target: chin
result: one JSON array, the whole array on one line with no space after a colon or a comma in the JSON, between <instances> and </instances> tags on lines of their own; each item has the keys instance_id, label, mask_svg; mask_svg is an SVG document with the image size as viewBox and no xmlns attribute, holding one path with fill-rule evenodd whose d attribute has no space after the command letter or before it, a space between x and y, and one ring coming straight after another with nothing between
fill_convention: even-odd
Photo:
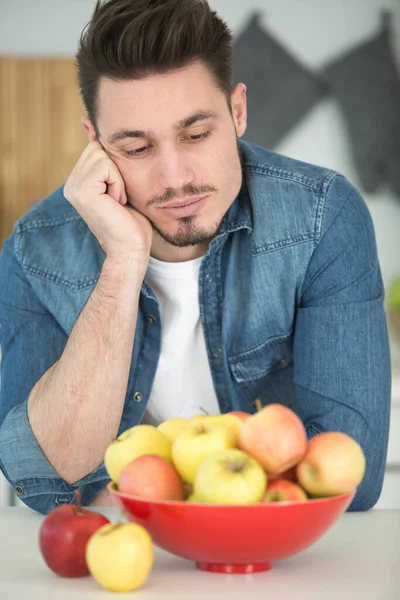
<instances>
[{"instance_id":1,"label":"chin","mask_svg":"<svg viewBox=\"0 0 400 600\"><path fill-rule=\"evenodd\" d=\"M195 218L191 217L186 217L179 220L178 225L175 230L170 232L160 228L155 224L153 222L153 227L162 238L171 245L182 248L185 247L198 245L208 243L217 235L222 221L221 218L217 223L207 224L205 223L197 224Z\"/></svg>"}]
</instances>

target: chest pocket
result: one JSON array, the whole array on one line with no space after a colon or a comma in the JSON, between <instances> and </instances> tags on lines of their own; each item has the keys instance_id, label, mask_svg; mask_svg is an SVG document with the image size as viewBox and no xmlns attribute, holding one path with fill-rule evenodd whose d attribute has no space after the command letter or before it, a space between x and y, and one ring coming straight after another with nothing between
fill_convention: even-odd
<instances>
[{"instance_id":1,"label":"chest pocket","mask_svg":"<svg viewBox=\"0 0 400 600\"><path fill-rule=\"evenodd\" d=\"M291 332L286 335L271 339L256 347L245 352L230 356L228 359L231 373L236 385L245 396L253 410L257 410L255 400L260 399L263 406L273 403L283 404L297 412L295 389L293 381L293 333Z\"/></svg>"}]
</instances>

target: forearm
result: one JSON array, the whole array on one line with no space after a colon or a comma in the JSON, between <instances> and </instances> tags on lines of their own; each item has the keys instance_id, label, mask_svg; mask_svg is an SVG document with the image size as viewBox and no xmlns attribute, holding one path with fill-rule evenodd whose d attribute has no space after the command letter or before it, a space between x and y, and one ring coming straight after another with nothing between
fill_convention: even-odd
<instances>
[{"instance_id":1,"label":"forearm","mask_svg":"<svg viewBox=\"0 0 400 600\"><path fill-rule=\"evenodd\" d=\"M123 264L109 263L106 259L98 282L74 327L61 357L43 376L33 388L28 401L28 415L33 432L43 452L60 476L68 482L73 483L88 474L102 462L106 448L117 434L123 408L131 360L140 291L144 270L142 265L135 261Z\"/></svg>"},{"instance_id":2,"label":"forearm","mask_svg":"<svg viewBox=\"0 0 400 600\"><path fill-rule=\"evenodd\" d=\"M324 431L341 431L349 435L360 444L366 457L366 469L364 477L348 510L355 511L367 510L373 507L379 499L385 473L390 412L390 398L388 394L387 386L382 385L381 389L374 391L376 406L376 411L371 406L369 410L361 411L352 406L352 402L346 403L343 399L339 402L332 398L328 398L309 389L297 387L297 392L302 407L301 411L306 427L308 439Z\"/></svg>"}]
</instances>

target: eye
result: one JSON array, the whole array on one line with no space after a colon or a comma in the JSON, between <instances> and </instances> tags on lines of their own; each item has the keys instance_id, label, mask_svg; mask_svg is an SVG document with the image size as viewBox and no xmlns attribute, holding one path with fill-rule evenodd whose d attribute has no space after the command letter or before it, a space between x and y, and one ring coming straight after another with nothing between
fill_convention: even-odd
<instances>
[{"instance_id":1,"label":"eye","mask_svg":"<svg viewBox=\"0 0 400 600\"><path fill-rule=\"evenodd\" d=\"M194 143L203 141L204 140L208 138L211 132L209 131L206 132L194 135L188 136L187 137L188 140Z\"/></svg>"},{"instance_id":2,"label":"eye","mask_svg":"<svg viewBox=\"0 0 400 600\"><path fill-rule=\"evenodd\" d=\"M123 151L123 154L126 156L139 156L145 153L149 147L150 146L143 146L143 147L133 150L129 150Z\"/></svg>"}]
</instances>

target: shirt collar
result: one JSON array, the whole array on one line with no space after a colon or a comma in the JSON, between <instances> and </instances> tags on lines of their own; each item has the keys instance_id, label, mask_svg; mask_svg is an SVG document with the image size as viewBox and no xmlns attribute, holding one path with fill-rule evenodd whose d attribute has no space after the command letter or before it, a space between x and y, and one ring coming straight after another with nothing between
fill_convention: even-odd
<instances>
[{"instance_id":1,"label":"shirt collar","mask_svg":"<svg viewBox=\"0 0 400 600\"><path fill-rule=\"evenodd\" d=\"M224 217L219 230L219 234L231 233L239 230L244 229L248 235L251 235L253 228L253 223L252 206L248 186L248 174L243 167L243 144L239 141L240 158L242 167L242 184L238 194L230 207Z\"/></svg>"}]
</instances>

